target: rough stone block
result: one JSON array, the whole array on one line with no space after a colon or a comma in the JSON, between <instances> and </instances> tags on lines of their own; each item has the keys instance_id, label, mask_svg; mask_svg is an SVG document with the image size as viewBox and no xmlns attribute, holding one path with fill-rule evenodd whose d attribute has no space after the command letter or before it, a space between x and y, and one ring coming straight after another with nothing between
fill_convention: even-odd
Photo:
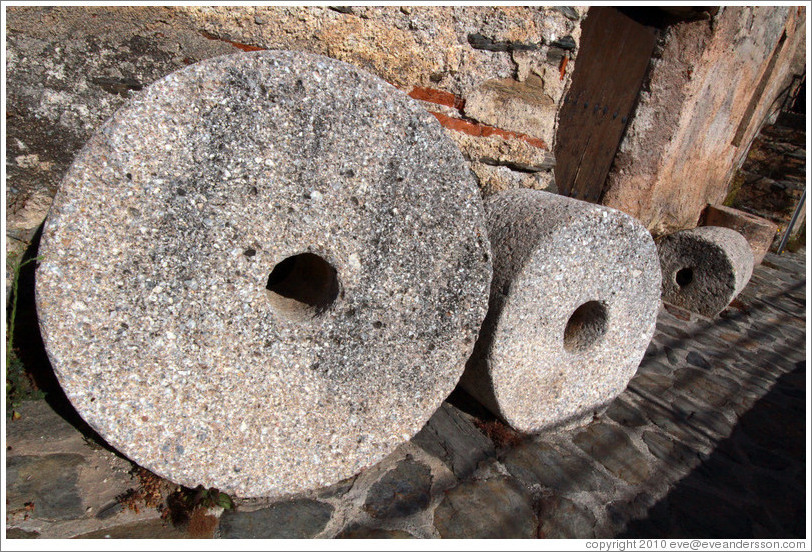
<instances>
[{"instance_id":1,"label":"rough stone block","mask_svg":"<svg viewBox=\"0 0 812 552\"><path fill-rule=\"evenodd\" d=\"M539 138L550 144L552 136L546 135L545 130L551 130L554 126L549 122L554 121L556 112L555 105L549 94L545 94L544 81L539 77L534 75L525 82L519 82L513 79L495 79L487 81L467 96L464 110L466 115L484 123Z\"/></svg>"},{"instance_id":2,"label":"rough stone block","mask_svg":"<svg viewBox=\"0 0 812 552\"><path fill-rule=\"evenodd\" d=\"M716 226L730 228L740 233L748 242L753 252L754 260L754 265L759 265L770 248L778 230L777 225L769 220L743 211L721 205L708 205L703 216L703 226Z\"/></svg>"},{"instance_id":3,"label":"rough stone block","mask_svg":"<svg viewBox=\"0 0 812 552\"><path fill-rule=\"evenodd\" d=\"M671 234L663 238L658 244L663 281L663 300L704 316L713 317L720 313L744 288L752 275L754 256L749 244L741 234L729 228L704 226Z\"/></svg>"},{"instance_id":4,"label":"rough stone block","mask_svg":"<svg viewBox=\"0 0 812 552\"><path fill-rule=\"evenodd\" d=\"M655 244L647 230L630 216L612 209L540 191L514 190L494 195L486 201L489 233L494 253L494 271L488 316L461 383L464 389L517 430L529 432L579 424L603 408L625 388L635 372L654 333L660 295L660 273Z\"/></svg>"},{"instance_id":5,"label":"rough stone block","mask_svg":"<svg viewBox=\"0 0 812 552\"><path fill-rule=\"evenodd\" d=\"M480 195L461 154L432 115L387 83L343 62L300 52L265 51L214 58L182 69L142 90L87 143L63 181L44 230L37 279L37 300L43 338L59 382L81 415L113 446L144 467L181 485L214 487L237 496L277 496L333 484L378 461L418 432L456 385L485 315L491 271L489 250Z\"/></svg>"}]
</instances>

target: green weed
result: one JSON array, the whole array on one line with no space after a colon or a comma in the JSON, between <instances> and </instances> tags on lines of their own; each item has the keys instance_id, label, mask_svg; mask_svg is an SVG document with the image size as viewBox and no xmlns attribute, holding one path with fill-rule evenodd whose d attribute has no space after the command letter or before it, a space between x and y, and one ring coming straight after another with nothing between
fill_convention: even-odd
<instances>
[{"instance_id":1,"label":"green weed","mask_svg":"<svg viewBox=\"0 0 812 552\"><path fill-rule=\"evenodd\" d=\"M18 356L14 344L14 335L16 324L19 277L21 269L30 263L38 261L42 257L35 257L20 262L14 267L8 313L6 339L6 401L7 411L13 418L15 414L14 409L24 400L43 398L44 394L39 390L30 378L22 361Z\"/></svg>"}]
</instances>

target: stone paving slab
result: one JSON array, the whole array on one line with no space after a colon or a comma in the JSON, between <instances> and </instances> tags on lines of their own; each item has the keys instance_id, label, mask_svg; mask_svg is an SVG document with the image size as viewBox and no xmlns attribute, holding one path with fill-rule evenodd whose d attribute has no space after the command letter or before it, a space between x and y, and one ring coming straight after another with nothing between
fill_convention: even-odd
<instances>
[{"instance_id":1,"label":"stone paving slab","mask_svg":"<svg viewBox=\"0 0 812 552\"><path fill-rule=\"evenodd\" d=\"M443 404L420 433L377 465L331 487L274 501L258 499L238 501L233 509L211 511L215 521L206 534L223 538L404 538L485 537L526 538L663 537L802 538L804 530L806 361L805 300L805 250L778 256L768 254L737 301L713 319L660 308L657 331L631 384L603 414L584 427L534 436L517 435L458 394ZM165 538L201 536L193 520L172 527L155 507L142 505L138 513L115 499L140 483L130 475L131 463L79 432L43 400L22 404L19 420L7 422L7 538L155 536Z\"/></svg>"}]
</instances>

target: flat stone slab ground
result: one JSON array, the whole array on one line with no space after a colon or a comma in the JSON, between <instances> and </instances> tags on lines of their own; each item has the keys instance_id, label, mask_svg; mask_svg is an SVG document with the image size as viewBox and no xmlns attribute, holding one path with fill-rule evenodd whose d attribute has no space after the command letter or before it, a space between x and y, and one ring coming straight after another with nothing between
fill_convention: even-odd
<instances>
[{"instance_id":1,"label":"flat stone slab ground","mask_svg":"<svg viewBox=\"0 0 812 552\"><path fill-rule=\"evenodd\" d=\"M734 304L710 321L671 307L660 309L655 337L633 381L604 414L585 427L534 437L518 436L477 409L458 392L436 412L424 429L381 463L334 487L276 502L256 500L238 502L235 509L212 509L213 516L197 516L178 526L162 522L157 508L115 499L129 489L143 493L143 480L129 476L130 463L84 436L41 401L24 403L19 420L7 422L7 537L164 537L280 538L595 537L675 537L804 538L804 493L806 368L805 361L805 250L780 256L768 254Z\"/></svg>"}]
</instances>

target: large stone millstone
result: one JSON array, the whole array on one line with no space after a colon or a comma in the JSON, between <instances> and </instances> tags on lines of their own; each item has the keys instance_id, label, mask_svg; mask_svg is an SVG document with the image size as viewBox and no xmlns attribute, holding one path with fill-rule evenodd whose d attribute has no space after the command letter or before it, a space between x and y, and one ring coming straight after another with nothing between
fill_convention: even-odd
<instances>
[{"instance_id":1,"label":"large stone millstone","mask_svg":"<svg viewBox=\"0 0 812 552\"><path fill-rule=\"evenodd\" d=\"M350 65L312 54L272 51L221 57L195 64L157 81L111 118L81 151L62 183L45 228L37 277L38 307L43 338L58 379L77 410L108 442L139 464L179 484L212 486L240 496L276 496L334 483L379 460L417 432L456 385L486 312L491 266L482 202L463 157L432 116L390 85Z\"/></svg>"},{"instance_id":2,"label":"large stone millstone","mask_svg":"<svg viewBox=\"0 0 812 552\"><path fill-rule=\"evenodd\" d=\"M490 308L473 356L461 381L462 387L514 428L529 433L581 424L606 406L629 384L653 335L660 302L660 272L656 247L649 232L633 218L616 210L540 191L514 190L491 196L485 204L494 259L494 275L491 289Z\"/></svg>"},{"instance_id":3,"label":"large stone millstone","mask_svg":"<svg viewBox=\"0 0 812 552\"><path fill-rule=\"evenodd\" d=\"M747 240L738 232L729 228L713 226L704 226L671 234L659 240L658 249L663 277L663 300L667 302L707 317L713 317L720 313L744 288L752 275L754 260L753 252Z\"/></svg>"}]
</instances>

